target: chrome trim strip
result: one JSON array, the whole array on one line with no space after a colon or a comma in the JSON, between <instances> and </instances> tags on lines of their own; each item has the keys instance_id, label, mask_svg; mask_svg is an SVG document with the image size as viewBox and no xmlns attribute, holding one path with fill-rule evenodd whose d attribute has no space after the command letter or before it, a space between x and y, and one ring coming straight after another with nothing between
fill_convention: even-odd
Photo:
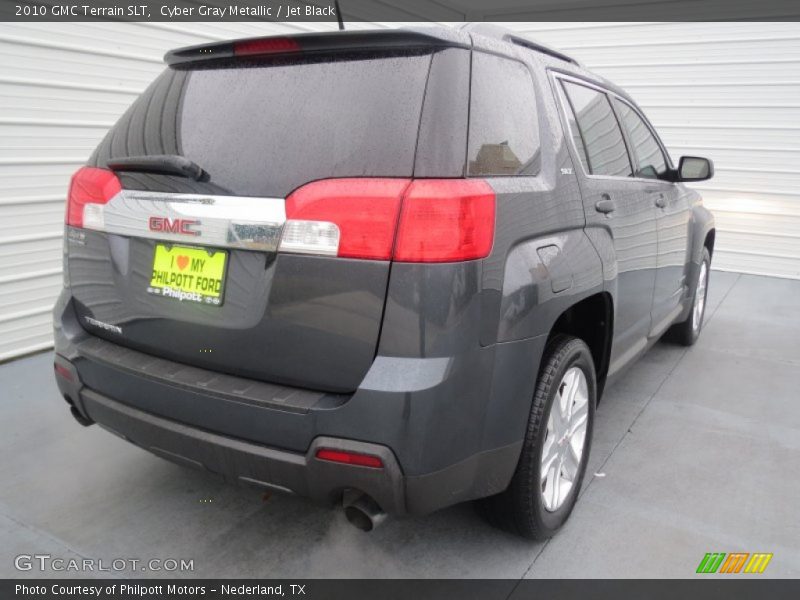
<instances>
[{"instance_id":1,"label":"chrome trim strip","mask_svg":"<svg viewBox=\"0 0 800 600\"><path fill-rule=\"evenodd\" d=\"M286 219L284 198L223 196L199 194L177 194L130 190L122 190L105 205L95 205L90 214L85 213L84 227L119 235L226 248L236 248L263 251L277 251L283 227Z\"/></svg>"}]
</instances>

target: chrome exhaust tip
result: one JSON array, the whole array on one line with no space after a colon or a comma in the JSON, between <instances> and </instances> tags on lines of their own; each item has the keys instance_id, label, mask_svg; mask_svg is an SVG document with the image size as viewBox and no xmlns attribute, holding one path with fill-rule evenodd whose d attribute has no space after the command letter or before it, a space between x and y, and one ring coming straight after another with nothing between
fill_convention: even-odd
<instances>
[{"instance_id":1,"label":"chrome exhaust tip","mask_svg":"<svg viewBox=\"0 0 800 600\"><path fill-rule=\"evenodd\" d=\"M346 494L343 504L344 513L348 521L354 526L362 531L369 532L373 530L385 520L387 515L373 499L365 494L361 494L349 500Z\"/></svg>"}]
</instances>

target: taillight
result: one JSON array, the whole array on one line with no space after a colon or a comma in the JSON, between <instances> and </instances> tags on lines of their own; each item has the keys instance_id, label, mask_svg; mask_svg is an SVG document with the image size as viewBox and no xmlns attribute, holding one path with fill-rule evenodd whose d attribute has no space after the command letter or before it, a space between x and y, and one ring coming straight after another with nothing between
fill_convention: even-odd
<instances>
[{"instance_id":1,"label":"taillight","mask_svg":"<svg viewBox=\"0 0 800 600\"><path fill-rule=\"evenodd\" d=\"M486 181L473 179L396 179L355 178L322 180L310 183L295 190L286 200L286 221L280 245L280 251L354 258L408 262L451 262L484 258L491 252L494 237L495 213L495 194Z\"/></svg>"},{"instance_id":2,"label":"taillight","mask_svg":"<svg viewBox=\"0 0 800 600\"><path fill-rule=\"evenodd\" d=\"M72 177L67 201L66 224L75 227L102 228L104 223L102 206L122 190L119 180L112 171L93 167L82 167Z\"/></svg>"},{"instance_id":3,"label":"taillight","mask_svg":"<svg viewBox=\"0 0 800 600\"><path fill-rule=\"evenodd\" d=\"M371 455L341 450L323 448L316 451L316 458L321 460L359 466L374 468L383 468L383 464L380 457Z\"/></svg>"},{"instance_id":4,"label":"taillight","mask_svg":"<svg viewBox=\"0 0 800 600\"><path fill-rule=\"evenodd\" d=\"M299 51L301 49L299 43L295 40L291 38L285 38L277 37L275 38L270 38L236 41L233 46L234 56L250 56L276 54Z\"/></svg>"},{"instance_id":5,"label":"taillight","mask_svg":"<svg viewBox=\"0 0 800 600\"><path fill-rule=\"evenodd\" d=\"M378 260L390 260L398 217L404 190L409 186L409 179L331 179L313 182L299 188L286 199L286 221L280 247L284 251Z\"/></svg>"},{"instance_id":6,"label":"taillight","mask_svg":"<svg viewBox=\"0 0 800 600\"><path fill-rule=\"evenodd\" d=\"M431 180L420 179L413 182L405 194L394 253L394 260L402 262L451 262L485 258L491 251L494 237L495 219L495 193L486 181L473 179Z\"/></svg>"}]
</instances>

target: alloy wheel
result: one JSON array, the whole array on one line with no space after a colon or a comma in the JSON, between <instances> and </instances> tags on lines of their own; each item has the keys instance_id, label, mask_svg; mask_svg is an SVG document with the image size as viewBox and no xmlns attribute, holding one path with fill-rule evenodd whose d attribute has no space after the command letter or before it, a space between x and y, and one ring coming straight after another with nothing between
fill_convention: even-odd
<instances>
[{"instance_id":1,"label":"alloy wheel","mask_svg":"<svg viewBox=\"0 0 800 600\"><path fill-rule=\"evenodd\" d=\"M579 472L585 446L589 407L588 383L583 370L578 367L571 367L564 375L558 387L547 418L547 430L543 446L540 470L541 491L545 510L552 512L558 510L563 504L573 487Z\"/></svg>"}]
</instances>

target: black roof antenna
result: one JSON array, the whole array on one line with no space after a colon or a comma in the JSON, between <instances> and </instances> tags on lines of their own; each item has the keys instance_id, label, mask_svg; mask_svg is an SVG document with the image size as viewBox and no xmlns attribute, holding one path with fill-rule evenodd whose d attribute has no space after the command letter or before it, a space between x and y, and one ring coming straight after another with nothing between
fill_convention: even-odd
<instances>
[{"instance_id":1,"label":"black roof antenna","mask_svg":"<svg viewBox=\"0 0 800 600\"><path fill-rule=\"evenodd\" d=\"M344 25L343 16L340 9L339 0L334 0L334 2L337 18L339 29L341 31L345 29Z\"/></svg>"}]
</instances>

